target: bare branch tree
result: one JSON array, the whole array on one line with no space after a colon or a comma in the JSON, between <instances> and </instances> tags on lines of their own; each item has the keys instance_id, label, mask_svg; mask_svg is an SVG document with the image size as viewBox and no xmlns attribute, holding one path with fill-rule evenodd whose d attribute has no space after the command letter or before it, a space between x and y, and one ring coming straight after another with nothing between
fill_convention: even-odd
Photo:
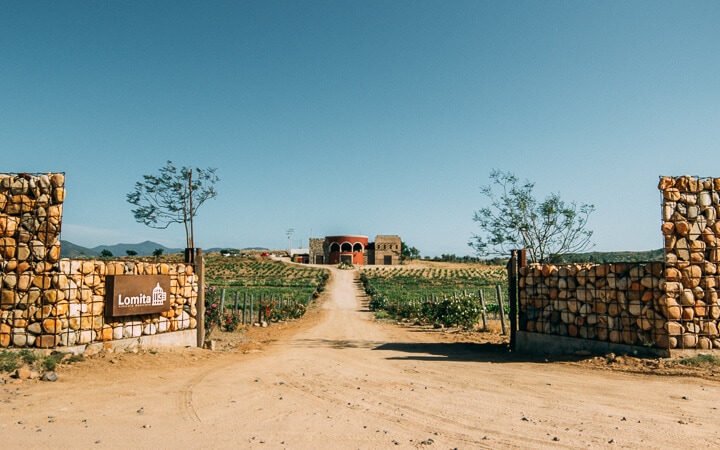
<instances>
[{"instance_id":1,"label":"bare branch tree","mask_svg":"<svg viewBox=\"0 0 720 450\"><path fill-rule=\"evenodd\" d=\"M193 177L193 169L188 167L177 168L171 161L167 161L166 165L160 169L159 175L144 175L142 181L136 183L133 191L127 195L127 201L138 208L132 210L134 216L137 221L153 228L164 229L173 223L182 223L185 228L188 249L194 247L194 235L192 222L200 206L208 200L217 196L214 186L220 180L216 174L216 168L196 169Z\"/></svg>"},{"instance_id":2,"label":"bare branch tree","mask_svg":"<svg viewBox=\"0 0 720 450\"><path fill-rule=\"evenodd\" d=\"M490 175L492 181L491 185L481 187L481 193L490 200L490 205L480 209L473 215L473 221L477 222L483 234L473 235L468 245L474 249L479 256L508 254L511 249L527 248L531 260L537 262L555 260L562 255L584 251L594 246L590 241L593 231L586 229L589 216L595 209L593 205L584 204L578 205L574 202L567 204L556 194L551 194L541 203L533 195L534 184L526 180L522 182L512 173L493 170Z\"/></svg>"}]
</instances>

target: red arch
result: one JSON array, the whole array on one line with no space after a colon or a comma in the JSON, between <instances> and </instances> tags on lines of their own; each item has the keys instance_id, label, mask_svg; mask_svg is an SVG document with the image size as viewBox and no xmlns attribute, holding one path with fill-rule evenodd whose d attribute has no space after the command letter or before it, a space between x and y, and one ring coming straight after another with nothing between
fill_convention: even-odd
<instances>
[{"instance_id":1,"label":"red arch","mask_svg":"<svg viewBox=\"0 0 720 450\"><path fill-rule=\"evenodd\" d=\"M360 235L342 235L338 236L328 236L325 238L329 249L329 264L337 264L346 259L350 259L354 265L363 265L365 262L365 250L368 245L368 237Z\"/></svg>"}]
</instances>

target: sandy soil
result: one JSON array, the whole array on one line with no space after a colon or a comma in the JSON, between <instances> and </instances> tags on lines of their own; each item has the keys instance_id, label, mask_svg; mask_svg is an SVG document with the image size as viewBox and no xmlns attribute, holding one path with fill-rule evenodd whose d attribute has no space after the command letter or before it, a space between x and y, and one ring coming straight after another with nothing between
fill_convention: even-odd
<instances>
[{"instance_id":1,"label":"sandy soil","mask_svg":"<svg viewBox=\"0 0 720 450\"><path fill-rule=\"evenodd\" d=\"M354 282L355 272L335 269L324 298L300 321L224 335L217 345L225 351L186 349L148 351L137 353L102 353L77 364L61 367L57 383L7 379L0 389L0 442L3 448L183 448L187 447L289 449L341 448L346 449L404 448L472 449L481 448L618 448L715 447L720 440L719 412L720 384L712 372L681 369L664 362L609 357L550 361L509 353L502 337L495 333L461 333L377 323L363 307L359 285Z\"/></svg>"}]
</instances>

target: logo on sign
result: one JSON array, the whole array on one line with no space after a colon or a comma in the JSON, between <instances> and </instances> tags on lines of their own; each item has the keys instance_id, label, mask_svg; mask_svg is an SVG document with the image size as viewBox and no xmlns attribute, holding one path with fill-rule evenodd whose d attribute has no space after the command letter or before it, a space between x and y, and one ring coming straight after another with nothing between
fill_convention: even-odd
<instances>
[{"instance_id":1,"label":"logo on sign","mask_svg":"<svg viewBox=\"0 0 720 450\"><path fill-rule=\"evenodd\" d=\"M159 282L154 290L153 288L152 299L152 305L155 306L159 306L164 305L164 304L166 300L166 295L165 291L161 288Z\"/></svg>"}]
</instances>

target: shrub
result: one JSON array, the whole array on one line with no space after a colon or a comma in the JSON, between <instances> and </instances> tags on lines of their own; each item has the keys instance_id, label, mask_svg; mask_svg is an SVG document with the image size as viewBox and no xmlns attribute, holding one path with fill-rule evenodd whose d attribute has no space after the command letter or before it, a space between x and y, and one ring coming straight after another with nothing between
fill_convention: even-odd
<instances>
[{"instance_id":1,"label":"shrub","mask_svg":"<svg viewBox=\"0 0 720 450\"><path fill-rule=\"evenodd\" d=\"M0 372L11 372L25 365L29 366L35 369L40 369L47 372L56 370L57 365L69 354L55 351L46 357L29 349L24 349L19 351L12 351L4 350L0 352ZM82 355L68 357L66 362L70 363L82 360Z\"/></svg>"},{"instance_id":2,"label":"shrub","mask_svg":"<svg viewBox=\"0 0 720 450\"><path fill-rule=\"evenodd\" d=\"M280 307L276 307L272 310L270 318L271 321L279 321L291 319L297 319L301 317L305 314L306 310L306 305L302 303L298 302L286 302Z\"/></svg>"},{"instance_id":3,"label":"shrub","mask_svg":"<svg viewBox=\"0 0 720 450\"><path fill-rule=\"evenodd\" d=\"M18 353L4 350L0 354L0 372L11 372L15 370L19 367L19 357Z\"/></svg>"},{"instance_id":4,"label":"shrub","mask_svg":"<svg viewBox=\"0 0 720 450\"><path fill-rule=\"evenodd\" d=\"M697 356L681 359L677 361L680 364L695 367L716 366L720 366L720 357L710 354L703 354Z\"/></svg>"},{"instance_id":5,"label":"shrub","mask_svg":"<svg viewBox=\"0 0 720 450\"><path fill-rule=\"evenodd\" d=\"M222 321L223 317L222 311L220 311L219 305L215 298L217 291L216 286L205 286L205 315L204 319L205 329L205 336L206 338L219 326Z\"/></svg>"},{"instance_id":6,"label":"shrub","mask_svg":"<svg viewBox=\"0 0 720 450\"><path fill-rule=\"evenodd\" d=\"M388 305L384 297L380 294L376 294L376 295L371 297L369 304L369 308L371 311L386 310Z\"/></svg>"},{"instance_id":7,"label":"shrub","mask_svg":"<svg viewBox=\"0 0 720 450\"><path fill-rule=\"evenodd\" d=\"M447 327L457 326L466 329L471 329L477 324L481 314L481 306L474 301L470 296L462 296L454 297L445 298L445 299L439 302L435 316L435 321L440 324Z\"/></svg>"},{"instance_id":8,"label":"shrub","mask_svg":"<svg viewBox=\"0 0 720 450\"><path fill-rule=\"evenodd\" d=\"M242 311L226 310L224 314L223 323L226 331L231 332L237 331L240 327L242 323Z\"/></svg>"},{"instance_id":9,"label":"shrub","mask_svg":"<svg viewBox=\"0 0 720 450\"><path fill-rule=\"evenodd\" d=\"M40 357L40 356L31 350L27 349L24 349L19 352L19 356L22 361L26 364L31 365L37 361Z\"/></svg>"},{"instance_id":10,"label":"shrub","mask_svg":"<svg viewBox=\"0 0 720 450\"><path fill-rule=\"evenodd\" d=\"M52 352L50 355L42 359L41 366L45 371L52 371L56 370L57 365L63 358L66 354L59 352Z\"/></svg>"},{"instance_id":11,"label":"shrub","mask_svg":"<svg viewBox=\"0 0 720 450\"><path fill-rule=\"evenodd\" d=\"M260 311L260 315L263 320L270 321L276 304L274 300L261 299L258 303L258 308Z\"/></svg>"}]
</instances>

